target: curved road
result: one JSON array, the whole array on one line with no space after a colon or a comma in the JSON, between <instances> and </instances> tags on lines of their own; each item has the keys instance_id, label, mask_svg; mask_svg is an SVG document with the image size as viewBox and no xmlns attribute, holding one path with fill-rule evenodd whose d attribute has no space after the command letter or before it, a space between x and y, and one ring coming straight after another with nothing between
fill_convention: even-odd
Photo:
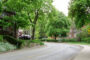
<instances>
[{"instance_id":1,"label":"curved road","mask_svg":"<svg viewBox=\"0 0 90 60\"><path fill-rule=\"evenodd\" d=\"M71 60L79 53L81 49L80 46L68 45L69 44L57 43L45 43L45 46L43 47L33 48L20 50L12 52L1 54L0 55L0 60Z\"/></svg>"}]
</instances>

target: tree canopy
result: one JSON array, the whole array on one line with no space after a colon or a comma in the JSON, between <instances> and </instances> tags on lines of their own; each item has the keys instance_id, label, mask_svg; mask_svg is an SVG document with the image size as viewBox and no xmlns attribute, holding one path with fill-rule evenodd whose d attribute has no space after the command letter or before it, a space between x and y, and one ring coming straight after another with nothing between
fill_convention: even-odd
<instances>
[{"instance_id":1,"label":"tree canopy","mask_svg":"<svg viewBox=\"0 0 90 60\"><path fill-rule=\"evenodd\" d=\"M77 27L78 28L80 28L86 24L90 23L90 0L71 0L69 8L69 16L70 16L72 20L74 20Z\"/></svg>"},{"instance_id":2,"label":"tree canopy","mask_svg":"<svg viewBox=\"0 0 90 60\"><path fill-rule=\"evenodd\" d=\"M52 0L22 0L24 1L20 0L14 0L16 1L12 0L3 0L0 2L0 6L4 7L2 9L2 13L0 14L4 17L2 18L4 19L0 20L2 24L0 25L4 25L3 24L6 26L7 26L7 27L12 26L16 29L20 28L18 27L23 27L23 28L30 25L32 26L32 39L34 39L35 32L36 28L35 30L37 22L37 21L41 19L41 17L42 19L44 15L48 13L50 12L48 11L50 11L52 7L51 8L52 4ZM5 22L8 21L9 21L9 22ZM7 25L7 23L9 24ZM6 24L6 25L5 24L6 23Z\"/></svg>"},{"instance_id":3,"label":"tree canopy","mask_svg":"<svg viewBox=\"0 0 90 60\"><path fill-rule=\"evenodd\" d=\"M69 28L70 24L68 19L63 13L58 11L59 10L53 9L51 13L50 14L50 18L47 25L47 32L49 36L54 36L56 38L58 36L64 34L62 33L66 33Z\"/></svg>"}]
</instances>

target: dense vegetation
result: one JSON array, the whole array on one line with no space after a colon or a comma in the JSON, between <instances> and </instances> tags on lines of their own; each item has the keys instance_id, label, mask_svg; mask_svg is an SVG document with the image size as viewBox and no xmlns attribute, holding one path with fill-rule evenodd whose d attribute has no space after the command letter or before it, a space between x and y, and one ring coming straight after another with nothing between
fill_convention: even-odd
<instances>
[{"instance_id":1,"label":"dense vegetation","mask_svg":"<svg viewBox=\"0 0 90 60\"><path fill-rule=\"evenodd\" d=\"M90 36L87 31L90 27L90 1L88 0L71 0L69 8L69 15L68 17L66 16L61 12L56 9L52 4L53 0L0 0L0 41L2 45L4 44L8 46L8 44L9 43L13 45L15 48L15 46L19 48L22 46L30 46L30 43L36 43L42 45L44 44L39 40L42 39L40 40L46 41L46 40L51 42L52 41L57 42L60 41L65 42L63 41L67 42L69 41L76 42L78 39L78 41L82 41L89 42ZM75 39L60 39L57 41L57 36L58 38L65 37L63 38L67 37L67 33L68 33L71 26L74 21L76 28L77 29L79 33L77 34L77 38ZM19 39L18 35L18 31L19 29L28 30L30 31L31 36L31 40L25 40ZM48 37L54 37L54 39L48 39ZM43 38L47 38L44 40L43 39ZM7 44L4 42L8 42Z\"/></svg>"},{"instance_id":2,"label":"dense vegetation","mask_svg":"<svg viewBox=\"0 0 90 60\"><path fill-rule=\"evenodd\" d=\"M68 18L61 12L60 12L55 9L54 10L53 8L52 13L50 13L50 19L49 19L46 29L47 27L47 32L48 36L52 36L55 37L55 41L56 39L56 37L61 36L66 36L68 34L66 34L68 31L70 27L70 22Z\"/></svg>"},{"instance_id":3,"label":"dense vegetation","mask_svg":"<svg viewBox=\"0 0 90 60\"><path fill-rule=\"evenodd\" d=\"M86 25L90 26L90 0L71 0L69 8L69 16L71 19L71 20L75 22L76 28L77 28L79 32L78 34L79 38L78 36L78 41L81 41L82 37L82 33L85 34L85 33L89 36L87 37L90 37L89 33L88 35L87 32L84 32L85 30L85 26L88 26ZM88 30L90 27L86 28L86 31L88 31ZM84 27L84 31L83 29ZM83 31L82 32L82 30L83 30Z\"/></svg>"}]
</instances>

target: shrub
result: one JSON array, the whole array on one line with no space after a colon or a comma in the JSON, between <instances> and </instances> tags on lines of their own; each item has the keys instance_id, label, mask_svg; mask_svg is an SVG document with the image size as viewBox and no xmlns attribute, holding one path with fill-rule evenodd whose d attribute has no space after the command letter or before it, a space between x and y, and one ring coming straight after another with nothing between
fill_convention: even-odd
<instances>
[{"instance_id":1,"label":"shrub","mask_svg":"<svg viewBox=\"0 0 90 60\"><path fill-rule=\"evenodd\" d=\"M30 47L31 40L21 40L21 39L18 41L22 42L20 48L25 47Z\"/></svg>"},{"instance_id":2,"label":"shrub","mask_svg":"<svg viewBox=\"0 0 90 60\"><path fill-rule=\"evenodd\" d=\"M58 40L52 39L42 39L41 41L53 42L58 42Z\"/></svg>"},{"instance_id":3,"label":"shrub","mask_svg":"<svg viewBox=\"0 0 90 60\"><path fill-rule=\"evenodd\" d=\"M8 43L0 42L0 52L3 52L16 49L16 46L12 45Z\"/></svg>"},{"instance_id":4,"label":"shrub","mask_svg":"<svg viewBox=\"0 0 90 60\"><path fill-rule=\"evenodd\" d=\"M37 39L38 40L18 40L23 43L21 45L20 47L22 48L23 47L32 47L30 45L31 43L35 43L39 45L44 45L44 44L41 40Z\"/></svg>"},{"instance_id":5,"label":"shrub","mask_svg":"<svg viewBox=\"0 0 90 60\"><path fill-rule=\"evenodd\" d=\"M62 39L62 42L78 42L77 39ZM80 42L83 42L90 43L90 37L86 38L82 38Z\"/></svg>"},{"instance_id":6,"label":"shrub","mask_svg":"<svg viewBox=\"0 0 90 60\"><path fill-rule=\"evenodd\" d=\"M36 40L32 40L29 42L36 43L37 43L41 45L45 45L44 44L41 40L37 39Z\"/></svg>"},{"instance_id":7,"label":"shrub","mask_svg":"<svg viewBox=\"0 0 90 60\"><path fill-rule=\"evenodd\" d=\"M4 39L10 43L17 46L19 49L20 47L22 43L22 42L15 38L11 36L5 35L4 34Z\"/></svg>"},{"instance_id":8,"label":"shrub","mask_svg":"<svg viewBox=\"0 0 90 60\"><path fill-rule=\"evenodd\" d=\"M62 42L76 42L78 41L74 38L72 39L62 39Z\"/></svg>"},{"instance_id":9,"label":"shrub","mask_svg":"<svg viewBox=\"0 0 90 60\"><path fill-rule=\"evenodd\" d=\"M0 41L3 41L3 37L4 36L0 35Z\"/></svg>"},{"instance_id":10,"label":"shrub","mask_svg":"<svg viewBox=\"0 0 90 60\"><path fill-rule=\"evenodd\" d=\"M90 43L90 37L86 37L88 38L82 38L82 42L85 42Z\"/></svg>"}]
</instances>

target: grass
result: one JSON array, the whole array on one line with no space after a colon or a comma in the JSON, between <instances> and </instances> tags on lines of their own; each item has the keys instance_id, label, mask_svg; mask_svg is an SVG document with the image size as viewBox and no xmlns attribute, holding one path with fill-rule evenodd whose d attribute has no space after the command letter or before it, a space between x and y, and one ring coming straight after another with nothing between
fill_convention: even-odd
<instances>
[{"instance_id":1,"label":"grass","mask_svg":"<svg viewBox=\"0 0 90 60\"><path fill-rule=\"evenodd\" d=\"M41 40L37 39L36 40L32 40L31 42L41 44L39 45L44 45L44 44Z\"/></svg>"},{"instance_id":2,"label":"grass","mask_svg":"<svg viewBox=\"0 0 90 60\"><path fill-rule=\"evenodd\" d=\"M25 47L32 47L30 44L34 43L32 44L36 43L38 45L44 45L44 43L38 39L34 40L18 40L23 43L21 45L20 47L22 48Z\"/></svg>"},{"instance_id":3,"label":"grass","mask_svg":"<svg viewBox=\"0 0 90 60\"><path fill-rule=\"evenodd\" d=\"M85 45L90 45L90 43L82 42L68 42L66 43L74 44Z\"/></svg>"}]
</instances>

